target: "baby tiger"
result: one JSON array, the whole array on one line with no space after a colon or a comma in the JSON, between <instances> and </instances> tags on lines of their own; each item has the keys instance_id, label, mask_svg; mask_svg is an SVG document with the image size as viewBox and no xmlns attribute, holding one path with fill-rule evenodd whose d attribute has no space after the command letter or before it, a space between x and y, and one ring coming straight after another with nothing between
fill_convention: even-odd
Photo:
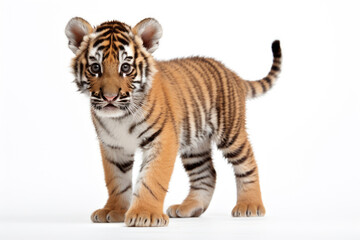
<instances>
[{"instance_id":1,"label":"baby tiger","mask_svg":"<svg viewBox=\"0 0 360 240\"><path fill-rule=\"evenodd\" d=\"M75 17L68 22L65 31L70 49L74 52L75 56L72 61L72 68L79 91L88 95L90 99L92 120L98 137L109 197L104 207L94 212L91 217L93 222L124 222L128 226L145 227L166 226L169 222L169 217L197 217L206 211L212 198L216 181L216 172L212 164L211 143L215 142L229 163L233 165L237 189L237 202L231 213L235 217L263 216L265 212L260 191L258 170L245 127L245 99L262 95L272 87L280 72L281 56L280 41L273 41L272 48L274 60L269 74L259 81L245 81L219 62L211 58L195 57L162 61L155 60L151 54L158 48L162 32L161 26L155 19L149 18L142 20L133 28L126 24L118 21L105 22L94 28L82 18ZM179 152L183 165L190 179L190 192L182 203L170 206L167 210L167 215L163 213L163 205L176 157ZM135 152L139 147L144 154L139 174L133 190L131 178Z\"/></svg>"}]
</instances>

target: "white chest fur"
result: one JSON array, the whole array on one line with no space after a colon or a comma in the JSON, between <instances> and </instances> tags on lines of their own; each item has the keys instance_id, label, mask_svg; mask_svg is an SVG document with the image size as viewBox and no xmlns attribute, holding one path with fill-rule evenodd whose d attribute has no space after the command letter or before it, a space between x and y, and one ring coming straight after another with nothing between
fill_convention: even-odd
<instances>
[{"instance_id":1,"label":"white chest fur","mask_svg":"<svg viewBox=\"0 0 360 240\"><path fill-rule=\"evenodd\" d=\"M133 126L135 122L132 116L128 117L123 119L107 118L96 117L94 122L96 126L98 136L102 142L106 145L111 146L115 148L123 148L125 152L130 153L134 153L142 140L138 138L138 131L142 129L146 126L141 126L136 128L136 130L130 133L129 129Z\"/></svg>"}]
</instances>

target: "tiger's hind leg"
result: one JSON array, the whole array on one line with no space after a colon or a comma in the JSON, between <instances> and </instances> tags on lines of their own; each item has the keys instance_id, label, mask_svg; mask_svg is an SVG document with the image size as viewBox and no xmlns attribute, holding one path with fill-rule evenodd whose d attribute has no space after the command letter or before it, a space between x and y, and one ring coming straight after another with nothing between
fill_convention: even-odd
<instances>
[{"instance_id":1,"label":"tiger's hind leg","mask_svg":"<svg viewBox=\"0 0 360 240\"><path fill-rule=\"evenodd\" d=\"M245 131L241 132L235 140L231 145L219 147L223 152L224 157L227 158L228 162L233 165L233 167L236 179L237 195L237 202L235 206L232 211L232 216L236 217L253 216L265 216L265 209L262 201L259 182L258 170L251 145L248 140L247 135Z\"/></svg>"},{"instance_id":2,"label":"tiger's hind leg","mask_svg":"<svg viewBox=\"0 0 360 240\"><path fill-rule=\"evenodd\" d=\"M182 162L185 169L190 179L190 191L188 195L181 204L172 205L167 209L167 213L169 217L199 217L207 208L210 202L213 195L214 190L216 181L216 174L215 170L213 166L211 155L211 146L210 141L207 141L196 148L194 148L190 151L184 152L181 155Z\"/></svg>"}]
</instances>

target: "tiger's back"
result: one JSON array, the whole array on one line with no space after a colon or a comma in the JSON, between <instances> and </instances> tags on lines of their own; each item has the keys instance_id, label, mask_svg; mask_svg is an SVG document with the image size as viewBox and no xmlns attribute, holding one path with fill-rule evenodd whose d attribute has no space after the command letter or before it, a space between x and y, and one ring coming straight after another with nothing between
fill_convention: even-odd
<instances>
[{"instance_id":1,"label":"tiger's back","mask_svg":"<svg viewBox=\"0 0 360 240\"><path fill-rule=\"evenodd\" d=\"M266 77L258 81L246 81L242 79L235 73L224 65L216 60L211 58L199 57L183 58L166 61L157 62L158 72L158 77L167 87L171 97L175 99L178 104L175 111L181 112L181 142L182 150L194 145L198 142L208 138L213 138L221 149L225 142L235 137L237 132L245 127L245 105L246 99L261 95L269 90L273 85L279 73L281 63L280 59L281 55L279 46L276 46L276 56L270 72ZM280 44L275 41L274 45Z\"/></svg>"}]
</instances>

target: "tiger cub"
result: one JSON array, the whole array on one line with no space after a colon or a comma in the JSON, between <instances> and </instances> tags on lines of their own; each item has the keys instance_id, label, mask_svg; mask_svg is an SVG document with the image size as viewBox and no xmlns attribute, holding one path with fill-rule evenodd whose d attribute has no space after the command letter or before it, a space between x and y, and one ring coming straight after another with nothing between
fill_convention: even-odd
<instances>
[{"instance_id":1,"label":"tiger cub","mask_svg":"<svg viewBox=\"0 0 360 240\"><path fill-rule=\"evenodd\" d=\"M98 137L109 198L104 207L94 212L91 216L92 222L124 222L128 226L145 227L166 226L169 222L169 217L197 217L206 211L212 198L216 181L216 172L212 163L211 143L215 142L229 163L233 166L237 189L237 201L231 216L238 217L263 216L265 212L260 191L258 169L245 127L245 99L262 95L272 87L280 72L281 58L280 41L273 41L272 48L274 60L270 71L266 77L257 81L245 81L219 62L211 58L195 57L163 61L157 61L151 55L158 47L162 32L161 26L155 19L149 18L142 20L133 28L126 24L118 21L105 22L94 28L82 18L74 17L68 23L65 30L69 47L75 55L72 61L72 68L79 91L88 95L90 99L92 120ZM179 152L183 165L190 179L190 192L182 203L170 206L164 215L163 205L176 157ZM137 149L142 149L143 158L139 174L134 189L131 181L134 154Z\"/></svg>"}]
</instances>

